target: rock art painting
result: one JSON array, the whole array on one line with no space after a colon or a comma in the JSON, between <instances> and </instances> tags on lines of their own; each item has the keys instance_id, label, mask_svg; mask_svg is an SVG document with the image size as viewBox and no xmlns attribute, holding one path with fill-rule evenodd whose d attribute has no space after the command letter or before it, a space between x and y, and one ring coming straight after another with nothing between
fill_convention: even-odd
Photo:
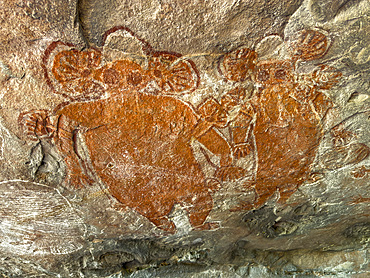
<instances>
[{"instance_id":1,"label":"rock art painting","mask_svg":"<svg viewBox=\"0 0 370 278\"><path fill-rule=\"evenodd\" d=\"M248 210L260 207L278 191L280 203L284 203L312 174L311 168L324 135L323 122L332 102L325 93L341 79L341 73L333 67L322 64L307 72L298 72L298 65L303 62L312 61L322 58L329 49L328 38L320 31L304 30L297 39L288 44L289 58L282 60L273 59L259 60L256 50L243 48L224 54L220 60L218 71L226 81L235 85L233 89L224 93L219 101L209 95L197 107L179 98L196 90L200 83L200 75L194 62L178 53L156 50L126 27L114 27L103 35L104 43L115 35L135 43L142 54L122 57L109 61L104 57L103 48L89 48L80 50L72 44L59 41L53 42L46 48L42 61L45 79L52 91L65 97L66 101L52 111L37 110L21 113L19 121L30 140L48 140L54 144L63 158L67 168L65 185L77 190L98 182L123 207L131 208L165 231L174 232L176 227L168 217L175 204L181 204L188 213L190 223L194 229L205 230L217 228L219 224L205 221L213 207L212 195L227 181L240 181L246 189L254 188L256 197L253 203L240 205L236 210ZM358 163L369 155L369 147L351 140L333 140L333 147L330 153L325 154L324 163L329 169L350 163ZM210 153L218 159L212 174L205 173L195 155L193 143L198 142ZM252 153L255 167L249 171L239 163ZM332 134L334 138L340 138L339 126ZM226 127L230 133L229 138L221 133ZM343 161L338 161L337 153L343 153ZM253 82L252 91L244 86ZM242 107L237 113L233 112L236 105ZM253 177L246 181L245 176Z\"/></svg>"},{"instance_id":2,"label":"rock art painting","mask_svg":"<svg viewBox=\"0 0 370 278\"><path fill-rule=\"evenodd\" d=\"M129 29L122 27L115 27L104 34L104 41L110 35L119 32L139 43L145 56L144 66L134 60L126 59L103 63L101 50L95 49L77 50L73 45L61 42L54 42L46 49L43 59L43 65L46 81L53 90L70 100L59 106L53 111L30 111L20 115L20 121L30 137L36 140L46 137L53 140L64 160L68 169L66 184L77 189L93 183L99 179L113 196L124 206L135 210L163 230L174 231L176 226L167 217L175 203L183 204L188 212L191 225L197 229L210 229L217 224L204 222L213 206L211 194L220 187L219 181L241 177L242 169L232 166L232 152L228 143L215 129L212 123L202 118L191 105L180 100L176 96L196 89L199 83L199 75L195 64L190 60L181 58L181 54L172 52L156 51L146 42L138 37ZM206 178L194 156L192 145L192 140L197 140L221 159L214 178Z\"/></svg>"},{"instance_id":3,"label":"rock art painting","mask_svg":"<svg viewBox=\"0 0 370 278\"><path fill-rule=\"evenodd\" d=\"M236 117L229 123L232 140L233 153L236 158L245 156L252 152L256 152L257 164L254 178L244 186L254 188L256 195L254 202L241 205L234 210L243 209L249 210L260 207L278 191L278 203L284 204L291 195L305 182L310 180L312 175L312 165L316 157L319 145L325 134L323 127L326 116L333 103L325 93L339 81L342 75L339 71L332 67L324 64L317 65L310 71L299 72L300 63L312 61L322 58L329 49L329 41L324 34L315 30L302 30L287 47L289 51L289 58L284 60L273 59L259 60L258 55L253 49L241 48L226 54L220 59L219 72L227 80L241 85L224 95L225 110L230 110L238 103L238 99L245 98L239 93L244 91L242 85L244 81L250 79L255 85L255 92L243 105ZM333 147L320 158L324 168L335 169L351 164L355 164L365 159L369 154L369 146L355 141L350 131L346 130L339 124L330 131L333 141ZM231 96L234 102L226 101Z\"/></svg>"}]
</instances>

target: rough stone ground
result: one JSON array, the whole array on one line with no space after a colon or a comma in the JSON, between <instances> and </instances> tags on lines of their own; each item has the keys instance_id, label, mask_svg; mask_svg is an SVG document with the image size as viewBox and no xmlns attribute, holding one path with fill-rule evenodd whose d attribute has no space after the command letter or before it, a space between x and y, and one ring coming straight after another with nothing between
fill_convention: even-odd
<instances>
[{"instance_id":1,"label":"rough stone ground","mask_svg":"<svg viewBox=\"0 0 370 278\"><path fill-rule=\"evenodd\" d=\"M131 208L120 210L115 208L116 201L95 185L81 190L74 190L63 183L68 170L58 149L49 141L31 141L26 138L18 121L20 113L37 109L50 110L65 101L62 95L54 94L47 84L41 67L44 50L55 40L76 44L76 48L101 47L103 33L114 26L124 25L152 45L154 49L178 52L193 60L200 73L200 83L197 89L183 98L195 106L211 95L218 99L231 85L224 81L217 70L218 61L222 55L241 46L253 48L265 57L283 58L284 52L276 51L299 31L305 29L315 29L326 33L330 41L330 46L326 54L313 64L324 64L337 68L343 75L338 84L326 92L335 105L335 114L325 121L324 132L339 124L355 134L354 142L370 145L370 2L366 0L337 0L333 1L303 0L223 0L219 1L115 0L0 0L0 250L0 276L5 277L266 277L368 277L370 225L369 211L370 157L355 163L341 163L344 157L329 157L337 167L328 167L324 160L332 138L323 137L313 167L321 178L302 184L285 205L278 205L274 196L262 206L253 210L231 211L239 202L253 199L253 193L243 191L240 182L225 182L222 188L213 194L213 208L207 220L219 223L220 227L209 231L193 231L185 210L177 204L168 216L176 224L177 232L170 235ZM115 43L104 50L107 56L113 56L128 45ZM273 34L275 39L261 39Z\"/></svg>"}]
</instances>

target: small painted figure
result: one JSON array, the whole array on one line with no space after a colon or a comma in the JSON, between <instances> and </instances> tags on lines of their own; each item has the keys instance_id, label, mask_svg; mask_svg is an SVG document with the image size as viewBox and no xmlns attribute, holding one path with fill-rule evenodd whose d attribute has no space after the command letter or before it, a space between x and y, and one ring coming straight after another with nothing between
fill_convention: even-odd
<instances>
[{"instance_id":1,"label":"small painted figure","mask_svg":"<svg viewBox=\"0 0 370 278\"><path fill-rule=\"evenodd\" d=\"M241 49L228 53L220 60L219 71L226 80L236 84L240 84L239 88L225 94L224 99L228 99L237 92L240 97L243 81L248 80L255 83L255 92L244 104L237 115L229 124L232 134L232 145L234 156L238 159L245 156L254 150L257 158L255 175L253 181L246 184L247 188L254 187L256 195L254 202L241 205L235 209L242 209L249 210L259 208L277 192L279 193L278 203L284 204L297 188L310 178L312 165L316 156L319 145L323 136L323 121L329 109L333 106L332 102L324 92L332 87L339 81L342 74L334 68L326 65L317 66L312 72L301 73L297 71L297 65L301 62L315 60L323 57L329 48L327 37L319 31L311 30L302 30L299 35L298 39L290 44L290 58L283 60L258 60L256 51L247 48ZM354 163L361 161L369 155L369 147L364 144L357 143L350 146L356 149L347 160ZM336 143L331 153L325 156L335 156L339 150L349 157L349 150L347 146L341 146ZM224 101L226 110L233 109L233 103L229 101ZM339 138L341 134L335 134L335 129L332 133L334 138Z\"/></svg>"}]
</instances>

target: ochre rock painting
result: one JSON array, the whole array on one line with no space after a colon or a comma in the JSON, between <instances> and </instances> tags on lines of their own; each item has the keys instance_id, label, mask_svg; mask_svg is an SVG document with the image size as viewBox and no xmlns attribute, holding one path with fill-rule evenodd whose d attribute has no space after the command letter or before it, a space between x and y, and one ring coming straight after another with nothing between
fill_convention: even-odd
<instances>
[{"instance_id":1,"label":"ochre rock painting","mask_svg":"<svg viewBox=\"0 0 370 278\"><path fill-rule=\"evenodd\" d=\"M242 84L243 80L251 79L255 84L256 91L242 106L237 116L229 123L234 153L235 158L244 157L254 150L257 158L257 165L255 175L251 182L246 182L245 187L254 187L256 195L254 202L241 205L234 210L260 208L277 190L279 194L278 202L284 204L289 197L306 181L310 180L312 174L311 167L315 159L320 142L324 135L323 122L328 111L333 105L332 101L323 93L338 82L342 74L334 68L326 65L320 65L310 72L299 73L297 69L298 63L319 59L325 55L329 47L327 37L320 32L312 30L302 30L295 41L289 45L290 58L285 60L257 60L258 53L249 48L244 48L228 53L220 60L219 71L226 80ZM349 136L350 132L339 125L330 130L333 140L333 148L322 156L323 167L329 169L337 169L345 165L358 163L369 155L369 147L361 143L355 143ZM229 110L244 98L241 94L246 90L240 86L224 95L225 109ZM226 100L233 99L234 103Z\"/></svg>"},{"instance_id":2,"label":"ochre rock painting","mask_svg":"<svg viewBox=\"0 0 370 278\"><path fill-rule=\"evenodd\" d=\"M370 168L365 166L360 166L362 167L359 167L353 170L351 174L352 174L353 177L357 179L361 179L367 177L369 174L370 176Z\"/></svg>"},{"instance_id":3,"label":"ochre rock painting","mask_svg":"<svg viewBox=\"0 0 370 278\"><path fill-rule=\"evenodd\" d=\"M126 27L115 27L105 33L103 40L118 33L137 42L143 54L142 58L128 57L105 62L101 49L93 48L78 50L74 45L58 41L51 43L46 50L42 61L46 82L53 91L68 100L51 111L41 110L25 112L20 115L20 122L31 140L51 140L57 147L68 169L65 184L76 189L96 183L101 184L122 206L132 208L163 230L173 232L176 226L167 218L175 204L180 204L188 211L190 223L196 229L211 229L217 227L217 223L207 223L206 219L213 207L212 195L227 181L241 180L247 190L253 186L257 195L253 203L241 205L235 209L253 209L261 206L277 191L280 195L279 202L284 203L311 174L311 168L323 135L323 121L333 102L323 93L336 84L342 74L330 66L320 65L308 73L298 73L296 67L300 62L318 59L324 56L329 47L327 37L318 31L302 31L300 37L289 45L291 51L289 60L258 60L258 53L251 49L243 48L227 53L220 59L219 72L228 82L238 84L218 100L208 96L197 108L177 97L195 91L201 82L195 63L178 53L154 50L149 44ZM369 148L363 144L350 144L346 141L334 140L332 152L325 154L327 169L363 160L369 153ZM220 160L211 176L204 172L194 153L193 142L198 142L211 153ZM256 167L249 171L238 163L252 153ZM254 83L254 91L251 96L244 86L247 79ZM353 154L350 158L336 159L338 153ZM240 109L232 118L228 117L237 105ZM230 137L223 136L221 130L229 128ZM338 126L334 137L339 139L341 130ZM246 182L246 176L253 176Z\"/></svg>"},{"instance_id":4,"label":"ochre rock painting","mask_svg":"<svg viewBox=\"0 0 370 278\"><path fill-rule=\"evenodd\" d=\"M182 54L153 50L151 46L128 29L123 27L116 27L104 34L104 39L115 32L121 32L139 42L145 55L146 68L131 59L124 59L102 64L102 52L96 49L77 50L73 45L54 41L46 50L43 59L43 66L47 83L57 93L61 94L70 100L49 113L43 110L26 112L20 115L21 124L25 126L28 134L36 140L46 137L51 138L63 157L68 169L66 184L78 188L101 180L111 194L123 205L134 209L162 229L174 232L175 226L167 217L175 203L183 204L189 214L190 224L197 229L209 229L216 226L216 223L204 223L213 206L211 193L219 188L221 180L241 178L243 172L241 168L232 166L232 154L229 144L214 128L212 123L202 118L191 105L180 100L174 96L195 90L199 83L199 75L195 65L191 60L181 58ZM214 154L219 156L220 162L214 178L206 178L193 154L192 143L196 139Z\"/></svg>"}]
</instances>

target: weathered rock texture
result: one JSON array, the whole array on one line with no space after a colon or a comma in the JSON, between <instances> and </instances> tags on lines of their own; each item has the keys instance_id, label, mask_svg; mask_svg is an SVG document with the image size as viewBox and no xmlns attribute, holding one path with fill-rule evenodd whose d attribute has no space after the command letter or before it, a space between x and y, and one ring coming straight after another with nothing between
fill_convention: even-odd
<instances>
[{"instance_id":1,"label":"weathered rock texture","mask_svg":"<svg viewBox=\"0 0 370 278\"><path fill-rule=\"evenodd\" d=\"M368 277L370 153L370 40L370 3L366 0L317 1L313 0L196 1L54 0L0 0L0 180L0 273L5 277L354 277Z\"/></svg>"}]
</instances>

